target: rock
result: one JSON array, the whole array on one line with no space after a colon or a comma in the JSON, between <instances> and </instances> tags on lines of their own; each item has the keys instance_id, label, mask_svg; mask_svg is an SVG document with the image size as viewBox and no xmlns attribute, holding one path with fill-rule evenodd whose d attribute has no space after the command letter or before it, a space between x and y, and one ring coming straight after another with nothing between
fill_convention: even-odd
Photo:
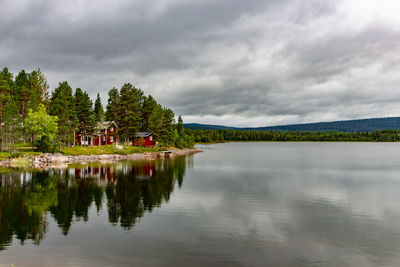
<instances>
[{"instance_id":1,"label":"rock","mask_svg":"<svg viewBox=\"0 0 400 267\"><path fill-rule=\"evenodd\" d=\"M22 167L26 165L35 168L65 168L70 163L79 163L84 165L90 162L113 162L123 160L153 160L157 158L162 158L167 157L166 153L160 152L146 152L141 154L137 153L126 155L113 154L93 155L85 155L69 156L65 156L59 153L52 154L48 153L31 157L22 158L14 159L7 159L0 162L0 166L5 167ZM173 149L171 153L167 155L172 158L178 156L202 152L202 150L198 149Z\"/></svg>"}]
</instances>

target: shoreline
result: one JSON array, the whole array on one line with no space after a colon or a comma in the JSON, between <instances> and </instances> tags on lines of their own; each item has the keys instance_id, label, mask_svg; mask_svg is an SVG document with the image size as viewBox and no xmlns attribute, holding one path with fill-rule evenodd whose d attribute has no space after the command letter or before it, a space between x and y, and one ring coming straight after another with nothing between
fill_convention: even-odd
<instances>
[{"instance_id":1,"label":"shoreline","mask_svg":"<svg viewBox=\"0 0 400 267\"><path fill-rule=\"evenodd\" d=\"M193 148L187 148L183 149L171 149L170 153L160 152L150 152L127 154L128 155L112 154L88 155L63 155L59 153L46 153L41 155L37 155L29 157L24 157L7 159L0 161L0 167L7 168L16 168L29 167L37 169L48 168L65 168L70 164L79 163L84 165L90 162L96 162L111 163L126 160L154 160L160 158L171 158L203 152L201 149Z\"/></svg>"}]
</instances>

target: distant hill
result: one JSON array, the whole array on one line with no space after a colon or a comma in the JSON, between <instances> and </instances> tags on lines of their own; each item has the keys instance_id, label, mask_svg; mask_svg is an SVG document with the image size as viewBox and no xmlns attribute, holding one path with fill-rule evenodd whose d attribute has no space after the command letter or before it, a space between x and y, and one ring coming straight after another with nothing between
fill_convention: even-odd
<instances>
[{"instance_id":1,"label":"distant hill","mask_svg":"<svg viewBox=\"0 0 400 267\"><path fill-rule=\"evenodd\" d=\"M224 129L228 130L235 129L239 130L242 128L231 127L227 126L215 125L202 124L194 123L185 123L184 126L184 128L189 129L198 129L207 130Z\"/></svg>"},{"instance_id":2,"label":"distant hill","mask_svg":"<svg viewBox=\"0 0 400 267\"><path fill-rule=\"evenodd\" d=\"M353 132L371 132L376 130L395 129L400 130L400 117L390 117L386 118L374 118L366 119L350 120L340 121L297 124L275 126L271 126L250 128L241 128L217 125L212 125L192 123L184 124L184 127L188 129L203 129L207 130L214 129L249 130L266 131L330 131Z\"/></svg>"}]
</instances>

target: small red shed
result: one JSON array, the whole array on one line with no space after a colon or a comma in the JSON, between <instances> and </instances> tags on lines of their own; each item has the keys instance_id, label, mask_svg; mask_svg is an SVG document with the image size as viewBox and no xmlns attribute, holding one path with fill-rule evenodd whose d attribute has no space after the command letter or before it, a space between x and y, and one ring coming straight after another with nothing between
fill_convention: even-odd
<instances>
[{"instance_id":1,"label":"small red shed","mask_svg":"<svg viewBox=\"0 0 400 267\"><path fill-rule=\"evenodd\" d=\"M149 132L137 132L134 138L133 137L132 145L135 146L154 147L156 143L155 142L154 138L153 133Z\"/></svg>"}]
</instances>

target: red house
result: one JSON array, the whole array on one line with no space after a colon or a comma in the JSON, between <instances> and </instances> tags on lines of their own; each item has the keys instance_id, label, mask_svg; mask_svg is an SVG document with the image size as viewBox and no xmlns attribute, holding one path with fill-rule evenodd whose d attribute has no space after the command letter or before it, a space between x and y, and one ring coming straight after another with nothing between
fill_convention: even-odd
<instances>
[{"instance_id":1,"label":"red house","mask_svg":"<svg viewBox=\"0 0 400 267\"><path fill-rule=\"evenodd\" d=\"M106 121L102 122L99 122L97 126L93 132L89 132L85 131L77 132L75 134L75 145L84 146L96 146L112 144L117 142L117 130L118 128L114 121Z\"/></svg>"},{"instance_id":2,"label":"red house","mask_svg":"<svg viewBox=\"0 0 400 267\"><path fill-rule=\"evenodd\" d=\"M156 143L155 142L154 138L153 133L149 132L137 132L134 138L133 137L132 145L135 146L154 147Z\"/></svg>"}]
</instances>

